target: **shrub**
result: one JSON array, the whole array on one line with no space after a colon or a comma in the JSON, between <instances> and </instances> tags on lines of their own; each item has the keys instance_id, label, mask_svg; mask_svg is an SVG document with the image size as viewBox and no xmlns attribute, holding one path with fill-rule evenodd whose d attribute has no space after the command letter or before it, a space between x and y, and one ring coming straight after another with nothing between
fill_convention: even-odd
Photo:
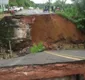
<instances>
[{"instance_id":1,"label":"shrub","mask_svg":"<svg viewBox=\"0 0 85 80\"><path fill-rule=\"evenodd\" d=\"M76 27L81 31L84 33L85 33L85 19L83 15L79 15L76 13L78 13L76 9L72 8L67 8L65 9L63 10L65 11L58 11L56 12L57 14L62 16L76 24Z\"/></svg>"},{"instance_id":2,"label":"shrub","mask_svg":"<svg viewBox=\"0 0 85 80\"><path fill-rule=\"evenodd\" d=\"M31 53L35 53L43 51L45 48L46 47L44 47L42 42L38 43L36 46L36 44L32 44L34 45L31 47Z\"/></svg>"}]
</instances>

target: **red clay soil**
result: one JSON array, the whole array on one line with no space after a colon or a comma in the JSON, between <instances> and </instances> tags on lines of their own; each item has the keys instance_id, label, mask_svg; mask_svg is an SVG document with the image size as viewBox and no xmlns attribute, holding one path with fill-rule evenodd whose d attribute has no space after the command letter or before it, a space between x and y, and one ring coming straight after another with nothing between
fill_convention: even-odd
<instances>
[{"instance_id":1,"label":"red clay soil","mask_svg":"<svg viewBox=\"0 0 85 80\"><path fill-rule=\"evenodd\" d=\"M70 21L63 17L56 14L49 14L45 15L35 15L35 20L33 24L31 25L32 27L31 34L32 38L32 42L34 43L38 43L42 41L45 42L49 42L47 43L51 42L49 43L54 42L61 40L63 40L63 39L67 41L76 41L74 42L78 41L82 41L85 40L85 35L83 34L77 29L75 24L74 24Z\"/></svg>"},{"instance_id":2,"label":"red clay soil","mask_svg":"<svg viewBox=\"0 0 85 80\"><path fill-rule=\"evenodd\" d=\"M5 68L0 68L0 80L42 80L51 79L52 80L52 78L54 78L68 76L79 74L83 74L85 77L85 62L78 62L80 63L73 62L75 63L70 63L56 64L41 65L37 65L23 66L19 67Z\"/></svg>"},{"instance_id":3,"label":"red clay soil","mask_svg":"<svg viewBox=\"0 0 85 80\"><path fill-rule=\"evenodd\" d=\"M17 21L20 21L26 24L30 24L31 32L32 43L36 43L43 42L45 47L47 47L47 49L50 45L50 48L54 48L52 46L53 42L55 44L57 42L62 43L60 44L64 43L68 43L66 42L70 43L74 42L76 43L80 43L85 41L85 34L84 34L77 29L75 24L70 21L67 19L63 17L56 14L41 14L43 15L39 15L25 16L13 16L9 17L9 16L6 18L5 19L12 21L12 19L20 19ZM24 45L19 45L17 46L21 46L21 50L24 46L24 49L26 46L27 48L29 44L29 40L28 43L24 43ZM21 26L20 24L19 26ZM21 42L20 44L22 44Z\"/></svg>"}]
</instances>

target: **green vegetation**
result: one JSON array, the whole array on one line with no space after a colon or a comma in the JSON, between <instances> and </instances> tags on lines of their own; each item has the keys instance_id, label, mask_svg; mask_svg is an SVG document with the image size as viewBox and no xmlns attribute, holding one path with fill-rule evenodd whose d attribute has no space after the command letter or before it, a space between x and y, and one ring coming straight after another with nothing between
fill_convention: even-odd
<instances>
[{"instance_id":1,"label":"green vegetation","mask_svg":"<svg viewBox=\"0 0 85 80\"><path fill-rule=\"evenodd\" d=\"M46 47L44 47L42 42L38 43L37 45L35 44L33 44L33 48L32 46L30 50L31 50L31 53L35 53L43 51L45 48Z\"/></svg>"},{"instance_id":2,"label":"green vegetation","mask_svg":"<svg viewBox=\"0 0 85 80\"><path fill-rule=\"evenodd\" d=\"M9 0L9 5L12 6L22 6L26 8L30 7L34 7L35 5L33 1L27 0Z\"/></svg>"},{"instance_id":3,"label":"green vegetation","mask_svg":"<svg viewBox=\"0 0 85 80\"><path fill-rule=\"evenodd\" d=\"M56 5L55 6L60 8L60 9L58 12L56 9L56 13L63 16L72 21L76 24L78 29L85 33L85 10L84 3L85 5L85 0L72 0L73 3L71 4L66 4L66 0L56 0L56 2L52 5Z\"/></svg>"},{"instance_id":4,"label":"green vegetation","mask_svg":"<svg viewBox=\"0 0 85 80\"><path fill-rule=\"evenodd\" d=\"M40 9L44 9L45 5L46 4L35 4L36 9L38 6Z\"/></svg>"}]
</instances>

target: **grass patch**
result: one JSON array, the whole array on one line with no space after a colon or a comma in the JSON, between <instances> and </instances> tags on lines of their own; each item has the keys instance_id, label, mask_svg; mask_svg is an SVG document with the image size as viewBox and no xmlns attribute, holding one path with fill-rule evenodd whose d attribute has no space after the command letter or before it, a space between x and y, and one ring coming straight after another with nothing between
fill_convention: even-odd
<instances>
[{"instance_id":1,"label":"grass patch","mask_svg":"<svg viewBox=\"0 0 85 80\"><path fill-rule=\"evenodd\" d=\"M37 45L35 44L34 43L30 50L32 52L30 53L35 53L43 51L45 48L46 47L44 47L42 42L38 43Z\"/></svg>"}]
</instances>

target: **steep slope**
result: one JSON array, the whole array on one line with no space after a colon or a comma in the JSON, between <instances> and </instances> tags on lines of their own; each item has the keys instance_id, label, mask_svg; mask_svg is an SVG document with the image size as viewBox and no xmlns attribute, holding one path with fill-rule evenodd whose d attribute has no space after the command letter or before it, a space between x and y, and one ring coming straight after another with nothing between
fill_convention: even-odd
<instances>
[{"instance_id":1,"label":"steep slope","mask_svg":"<svg viewBox=\"0 0 85 80\"><path fill-rule=\"evenodd\" d=\"M56 42L61 40L65 40L70 42L71 41L75 41L73 42L80 41L84 41L85 39L84 33L83 35L78 29L77 29L75 24L74 24L70 21L65 18L60 16L56 14L49 14L45 15L35 15L35 21L33 25L32 23L32 28L31 32L32 40L33 43L39 43L40 41L47 42Z\"/></svg>"}]
</instances>

